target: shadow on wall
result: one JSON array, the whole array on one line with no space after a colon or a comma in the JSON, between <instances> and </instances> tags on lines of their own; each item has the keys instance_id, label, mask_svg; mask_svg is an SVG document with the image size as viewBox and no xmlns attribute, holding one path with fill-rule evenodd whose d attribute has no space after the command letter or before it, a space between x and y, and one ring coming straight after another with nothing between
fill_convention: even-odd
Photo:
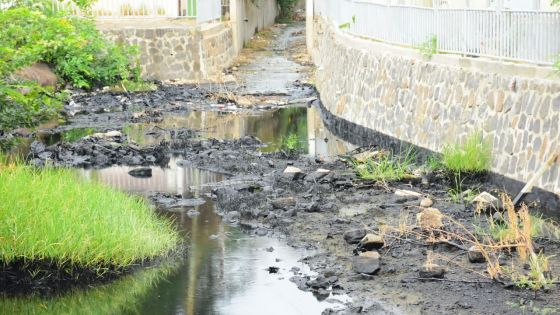
<instances>
[{"instance_id":1,"label":"shadow on wall","mask_svg":"<svg viewBox=\"0 0 560 315\"><path fill-rule=\"evenodd\" d=\"M276 0L230 0L230 12L233 30L234 32L234 41L236 52L239 52L245 43L248 42L255 33L274 24L279 12L278 5Z\"/></svg>"}]
</instances>

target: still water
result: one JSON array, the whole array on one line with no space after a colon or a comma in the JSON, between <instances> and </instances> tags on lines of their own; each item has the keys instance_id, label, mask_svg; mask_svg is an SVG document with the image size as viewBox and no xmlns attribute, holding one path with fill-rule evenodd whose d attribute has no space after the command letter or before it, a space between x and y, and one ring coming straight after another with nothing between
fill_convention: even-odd
<instances>
[{"instance_id":1,"label":"still water","mask_svg":"<svg viewBox=\"0 0 560 315\"><path fill-rule=\"evenodd\" d=\"M116 166L103 169L77 169L79 175L86 179L103 183L115 188L135 194L146 195L156 192L162 192L181 195L185 198L202 198L206 201L203 205L181 209L171 212L159 211L159 215L173 220L190 248L185 260L143 270L107 285L73 292L60 297L48 299L33 297L0 300L0 312L5 313L36 314L280 314L319 314L327 308L341 308L348 297L334 295L318 298L310 292L301 291L288 279L296 274L315 275L299 260L314 253L304 249L293 248L283 243L281 234L258 237L223 222L217 213L213 201L206 196L210 187L225 179L224 175L194 168L177 167L176 162L181 156L173 156L166 167L153 167L151 178L138 178L128 175L130 167ZM316 108L296 107L250 114L214 112L191 112L181 116L168 116L159 124L130 125L127 129L127 134L139 144L150 144L164 139L167 135L145 135L156 126L199 129L202 137L229 139L252 135L259 137L267 146L264 151L274 151L279 149L284 138L291 134L297 135L301 149L311 156L327 159L352 149L352 145L336 138L325 127ZM47 144L63 139L69 141L83 133L91 133L91 130L75 130L70 134L66 133L42 138ZM188 211L193 209L201 213L194 217L187 215ZM268 267L278 267L278 273L269 273Z\"/></svg>"}]
</instances>

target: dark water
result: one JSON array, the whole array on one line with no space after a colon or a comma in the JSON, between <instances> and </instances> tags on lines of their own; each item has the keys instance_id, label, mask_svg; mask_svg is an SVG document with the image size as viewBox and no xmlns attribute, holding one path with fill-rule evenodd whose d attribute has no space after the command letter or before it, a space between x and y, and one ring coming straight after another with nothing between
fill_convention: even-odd
<instances>
[{"instance_id":1,"label":"dark water","mask_svg":"<svg viewBox=\"0 0 560 315\"><path fill-rule=\"evenodd\" d=\"M193 168L176 167L176 161L180 156L173 156L166 168L153 168L151 178L138 178L128 175L130 167L116 166L103 169L80 169L76 170L83 178L104 183L117 189L141 195L157 192L179 194L187 198L196 197L204 198L207 202L201 206L177 209L172 212L159 211L160 215L173 219L189 247L187 258L174 264L143 270L111 284L69 294L54 299L28 298L0 300L0 313L43 314L319 314L326 308L341 308L347 297L334 295L318 298L311 293L300 290L288 279L298 273L305 275L315 275L299 260L314 253L307 250L293 248L283 243L281 234L258 237L244 231L237 227L223 223L216 211L214 203L206 195L210 188L225 179L224 175ZM318 112L314 108L298 107L252 114L209 112L192 112L182 116L169 116L158 126L203 129L202 137L225 138L229 139L250 135L256 136L268 144L266 151L278 150L282 145L282 139L292 134L297 135L300 148L310 155L328 158L346 152L354 147L333 136L325 127ZM129 125L126 131L132 139L142 144L157 142L163 138L144 135L156 125ZM91 129L76 129L71 132L46 136L39 133L39 139L49 144L62 140L71 141L91 133ZM199 212L198 216L190 217L187 212L194 209ZM278 273L269 273L268 267L279 267Z\"/></svg>"},{"instance_id":2,"label":"dark water","mask_svg":"<svg viewBox=\"0 0 560 315\"><path fill-rule=\"evenodd\" d=\"M324 124L319 111L314 107L290 107L276 110L249 113L243 112L195 111L180 115L170 115L165 117L163 122L150 124L130 124L124 129L130 138L140 144L152 144L169 138L169 134L147 135L152 131L157 131L161 128L177 128L186 127L199 130L201 136L205 138L234 139L249 135L256 136L268 145L261 151L266 152L277 151L282 148L282 143L292 135L297 136L298 146L302 151L311 155L327 159L346 152L356 147L338 138L328 131Z\"/></svg>"}]
</instances>

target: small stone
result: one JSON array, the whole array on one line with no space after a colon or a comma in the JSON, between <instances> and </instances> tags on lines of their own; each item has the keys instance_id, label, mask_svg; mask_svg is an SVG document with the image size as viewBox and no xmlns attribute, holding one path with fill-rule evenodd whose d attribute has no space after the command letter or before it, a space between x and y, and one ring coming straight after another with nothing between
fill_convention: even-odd
<instances>
[{"instance_id":1,"label":"small stone","mask_svg":"<svg viewBox=\"0 0 560 315\"><path fill-rule=\"evenodd\" d=\"M128 171L128 174L134 177L145 178L153 177L152 176L152 169L150 168L139 168Z\"/></svg>"},{"instance_id":2,"label":"small stone","mask_svg":"<svg viewBox=\"0 0 560 315\"><path fill-rule=\"evenodd\" d=\"M357 162L362 163L370 159L376 158L381 156L384 154L383 151L366 151L364 152L363 152L355 154L352 156Z\"/></svg>"},{"instance_id":3,"label":"small stone","mask_svg":"<svg viewBox=\"0 0 560 315\"><path fill-rule=\"evenodd\" d=\"M295 180L303 179L306 175L302 171L302 170L296 167L292 166L288 166L283 172L283 176L290 179Z\"/></svg>"},{"instance_id":4,"label":"small stone","mask_svg":"<svg viewBox=\"0 0 560 315\"><path fill-rule=\"evenodd\" d=\"M434 208L425 208L421 212L417 214L417 222L419 226L423 229L427 230L432 229L439 229L443 227L443 215L438 209Z\"/></svg>"},{"instance_id":5,"label":"small stone","mask_svg":"<svg viewBox=\"0 0 560 315\"><path fill-rule=\"evenodd\" d=\"M445 272L446 274L446 269L436 264L425 264L420 268L419 273L420 278L440 278L438 279L444 278Z\"/></svg>"},{"instance_id":6,"label":"small stone","mask_svg":"<svg viewBox=\"0 0 560 315\"><path fill-rule=\"evenodd\" d=\"M367 232L365 229L351 229L353 230L348 230L344 232L343 236L345 241L349 244L356 244L358 243L366 236Z\"/></svg>"},{"instance_id":7,"label":"small stone","mask_svg":"<svg viewBox=\"0 0 560 315\"><path fill-rule=\"evenodd\" d=\"M429 198L423 198L420 202L420 206L424 208L428 208L432 206L433 205L433 201Z\"/></svg>"},{"instance_id":8,"label":"small stone","mask_svg":"<svg viewBox=\"0 0 560 315\"><path fill-rule=\"evenodd\" d=\"M397 196L408 197L422 197L422 194L414 191L408 190L404 190L398 189L393 193Z\"/></svg>"},{"instance_id":9,"label":"small stone","mask_svg":"<svg viewBox=\"0 0 560 315\"><path fill-rule=\"evenodd\" d=\"M382 248L385 244L384 240L382 236L375 234L371 233L366 235L362 238L358 244L358 248L368 251L374 250Z\"/></svg>"},{"instance_id":10,"label":"small stone","mask_svg":"<svg viewBox=\"0 0 560 315\"><path fill-rule=\"evenodd\" d=\"M268 230L264 228L261 227L256 229L255 234L258 236L266 236L268 234Z\"/></svg>"},{"instance_id":11,"label":"small stone","mask_svg":"<svg viewBox=\"0 0 560 315\"><path fill-rule=\"evenodd\" d=\"M380 268L380 258L379 253L375 252L366 252L369 254L363 254L359 256L354 256L352 259L352 270L357 273L364 274L374 274L378 272Z\"/></svg>"},{"instance_id":12,"label":"small stone","mask_svg":"<svg viewBox=\"0 0 560 315\"><path fill-rule=\"evenodd\" d=\"M493 209L499 209L499 199L495 197L487 192L483 192L478 195L472 200L472 203L478 207L476 208L480 210Z\"/></svg>"},{"instance_id":13,"label":"small stone","mask_svg":"<svg viewBox=\"0 0 560 315\"><path fill-rule=\"evenodd\" d=\"M272 200L271 203L274 209L284 209L290 207L292 207L296 205L296 201L295 198L291 197L280 197L282 198L277 198Z\"/></svg>"},{"instance_id":14,"label":"small stone","mask_svg":"<svg viewBox=\"0 0 560 315\"><path fill-rule=\"evenodd\" d=\"M308 175L305 179L306 182L316 182L318 181L330 173L330 170L320 168Z\"/></svg>"},{"instance_id":15,"label":"small stone","mask_svg":"<svg viewBox=\"0 0 560 315\"><path fill-rule=\"evenodd\" d=\"M484 256L482 251L476 246L471 246L468 251L467 255L469 262L474 263L484 263L486 260Z\"/></svg>"},{"instance_id":16,"label":"small stone","mask_svg":"<svg viewBox=\"0 0 560 315\"><path fill-rule=\"evenodd\" d=\"M187 216L190 218L195 217L201 214L199 213L201 212L194 210L190 210L187 212Z\"/></svg>"}]
</instances>

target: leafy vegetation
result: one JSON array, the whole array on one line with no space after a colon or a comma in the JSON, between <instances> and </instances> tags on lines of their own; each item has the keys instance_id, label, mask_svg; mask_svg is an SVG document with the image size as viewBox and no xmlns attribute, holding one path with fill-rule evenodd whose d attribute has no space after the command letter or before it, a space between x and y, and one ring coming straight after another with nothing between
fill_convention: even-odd
<instances>
[{"instance_id":1,"label":"leafy vegetation","mask_svg":"<svg viewBox=\"0 0 560 315\"><path fill-rule=\"evenodd\" d=\"M300 143L298 135L295 133L291 133L286 137L282 138L281 149L284 151L288 154L292 155L297 153L300 149Z\"/></svg>"},{"instance_id":2,"label":"leafy vegetation","mask_svg":"<svg viewBox=\"0 0 560 315\"><path fill-rule=\"evenodd\" d=\"M283 23L287 22L291 22L292 20L293 11L294 7L298 1L299 0L278 0L278 4L280 8L280 12L279 14L278 21Z\"/></svg>"},{"instance_id":3,"label":"leafy vegetation","mask_svg":"<svg viewBox=\"0 0 560 315\"><path fill-rule=\"evenodd\" d=\"M17 260L45 260L95 268L108 265L119 267L124 267L136 262L166 254L174 249L178 243L178 237L169 222L158 219L153 211L143 200L109 188L100 184L81 180L69 169L46 168L41 170L17 163L1 163L0 168L0 219L3 223L0 227L0 249L0 261L7 263Z\"/></svg>"},{"instance_id":4,"label":"leafy vegetation","mask_svg":"<svg viewBox=\"0 0 560 315\"><path fill-rule=\"evenodd\" d=\"M428 39L424 42L419 45L418 48L421 54L430 60L433 55L438 53L438 42L437 37L434 35Z\"/></svg>"},{"instance_id":5,"label":"leafy vegetation","mask_svg":"<svg viewBox=\"0 0 560 315\"><path fill-rule=\"evenodd\" d=\"M375 156L369 157L362 162L358 161L354 161L353 164L354 169L359 178L367 180L381 181L384 182L400 180L412 176L412 168L415 158L415 152L411 149L406 149L401 155L397 155L390 153L383 152Z\"/></svg>"},{"instance_id":6,"label":"leafy vegetation","mask_svg":"<svg viewBox=\"0 0 560 315\"><path fill-rule=\"evenodd\" d=\"M445 169L454 173L483 173L489 170L491 165L491 143L483 140L481 135L478 131L469 135L463 145L448 145L444 147L443 152L442 163Z\"/></svg>"},{"instance_id":7,"label":"leafy vegetation","mask_svg":"<svg viewBox=\"0 0 560 315\"><path fill-rule=\"evenodd\" d=\"M36 1L20 0L12 3L10 8L0 11L0 34L0 131L20 127L30 127L55 116L61 105L62 95L47 87L41 87L36 83L18 79L16 71L40 61L48 63L60 78L74 87L90 89L102 85L112 85L124 80L139 80L139 74L137 63L137 48L124 46L107 41L96 28L93 20L73 17L65 12L53 12L51 1ZM80 5L89 5L91 1L75 1Z\"/></svg>"}]
</instances>

